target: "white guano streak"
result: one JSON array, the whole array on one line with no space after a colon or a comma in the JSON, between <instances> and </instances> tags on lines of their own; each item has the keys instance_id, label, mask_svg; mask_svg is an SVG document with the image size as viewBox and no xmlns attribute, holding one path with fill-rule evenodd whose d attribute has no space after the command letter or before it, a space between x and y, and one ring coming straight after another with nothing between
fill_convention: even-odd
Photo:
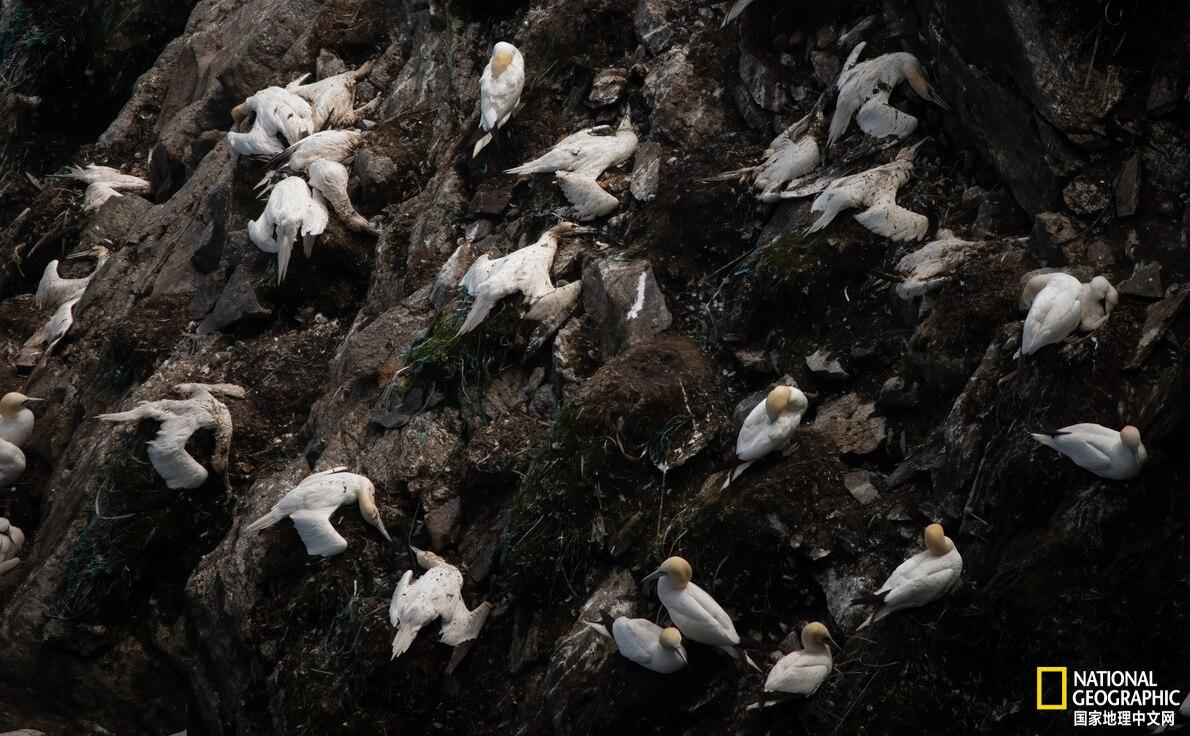
<instances>
[{"instance_id":1,"label":"white guano streak","mask_svg":"<svg viewBox=\"0 0 1190 736\"><path fill-rule=\"evenodd\" d=\"M635 301L626 316L626 320L632 320L639 316L644 304L648 272L643 270L639 277L637 288L637 293Z\"/></svg>"}]
</instances>

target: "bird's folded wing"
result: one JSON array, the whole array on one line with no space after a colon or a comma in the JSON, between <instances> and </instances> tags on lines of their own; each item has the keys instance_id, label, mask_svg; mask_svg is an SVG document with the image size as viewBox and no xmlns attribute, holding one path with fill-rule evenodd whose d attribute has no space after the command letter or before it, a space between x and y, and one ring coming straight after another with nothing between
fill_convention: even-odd
<instances>
[{"instance_id":1,"label":"bird's folded wing","mask_svg":"<svg viewBox=\"0 0 1190 736\"><path fill-rule=\"evenodd\" d=\"M1111 467L1112 463L1111 452L1113 448L1114 441L1103 436L1087 434L1068 435L1063 436L1059 433L1061 451L1081 466L1091 471L1104 471Z\"/></svg>"},{"instance_id":2,"label":"bird's folded wing","mask_svg":"<svg viewBox=\"0 0 1190 736\"><path fill-rule=\"evenodd\" d=\"M57 272L59 261L55 259L47 265L39 282L35 295L35 303L39 308L52 305L56 306L59 301L59 297L62 291L61 286L62 279Z\"/></svg>"},{"instance_id":3,"label":"bird's folded wing","mask_svg":"<svg viewBox=\"0 0 1190 736\"><path fill-rule=\"evenodd\" d=\"M575 281L565 286L551 289L534 300L524 318L531 321L543 321L557 315L569 312L576 304L581 294L582 286L582 281Z\"/></svg>"},{"instance_id":4,"label":"bird's folded wing","mask_svg":"<svg viewBox=\"0 0 1190 736\"><path fill-rule=\"evenodd\" d=\"M147 453L155 469L171 488L196 488L206 480L208 473L206 469L186 452L185 446L190 436L200 427L200 415L194 411L184 414L170 415L163 421L155 439L148 443Z\"/></svg>"},{"instance_id":5,"label":"bird's folded wing","mask_svg":"<svg viewBox=\"0 0 1190 736\"><path fill-rule=\"evenodd\" d=\"M459 286L465 288L469 294L474 295L478 286L488 279L497 268L501 259L492 260L486 253L480 255L472 264L460 281Z\"/></svg>"},{"instance_id":6,"label":"bird's folded wing","mask_svg":"<svg viewBox=\"0 0 1190 736\"><path fill-rule=\"evenodd\" d=\"M898 241L918 240L925 236L928 228L928 218L901 207L889 199L882 199L864 211L854 216L855 220L874 233Z\"/></svg>"},{"instance_id":7,"label":"bird's folded wing","mask_svg":"<svg viewBox=\"0 0 1190 736\"><path fill-rule=\"evenodd\" d=\"M800 656L794 661L782 668L781 672L766 682L766 689L798 695L810 695L818 688L829 673L829 668L824 664L812 661Z\"/></svg>"},{"instance_id":8,"label":"bird's folded wing","mask_svg":"<svg viewBox=\"0 0 1190 736\"><path fill-rule=\"evenodd\" d=\"M618 649L623 656L635 662L642 663L648 662L652 658L652 654L658 643L660 631L656 626L647 621L636 619L625 619L620 625L615 627L615 639Z\"/></svg>"},{"instance_id":9,"label":"bird's folded wing","mask_svg":"<svg viewBox=\"0 0 1190 736\"><path fill-rule=\"evenodd\" d=\"M338 507L328 506L323 508L299 510L291 514L290 517L309 554L313 556L332 556L346 550L348 542L335 530L330 521L330 517Z\"/></svg>"},{"instance_id":10,"label":"bird's folded wing","mask_svg":"<svg viewBox=\"0 0 1190 736\"><path fill-rule=\"evenodd\" d=\"M723 628L725 632L735 633L734 625L725 610L708 593L692 584L688 584L687 591L694 602Z\"/></svg>"},{"instance_id":11,"label":"bird's folded wing","mask_svg":"<svg viewBox=\"0 0 1190 736\"><path fill-rule=\"evenodd\" d=\"M618 199L601 188L594 178L582 173L574 173L559 171L554 175L566 198L574 208L578 218L583 220L608 214L616 209L619 205Z\"/></svg>"},{"instance_id":12,"label":"bird's folded wing","mask_svg":"<svg viewBox=\"0 0 1190 736\"><path fill-rule=\"evenodd\" d=\"M403 609L405 597L412 580L413 570L407 570L399 580L390 602L389 613L389 618L391 626L398 626L400 623L400 613Z\"/></svg>"},{"instance_id":13,"label":"bird's folded wing","mask_svg":"<svg viewBox=\"0 0 1190 736\"><path fill-rule=\"evenodd\" d=\"M918 120L913 116L898 110L888 104L889 92L885 90L878 93L861 106L856 116L857 123L866 134L876 138L884 138L892 136L903 139L917 128Z\"/></svg>"},{"instance_id":14,"label":"bird's folded wing","mask_svg":"<svg viewBox=\"0 0 1190 736\"><path fill-rule=\"evenodd\" d=\"M733 4L720 27L724 27L734 20L754 1L752 0L736 0Z\"/></svg>"},{"instance_id":15,"label":"bird's folded wing","mask_svg":"<svg viewBox=\"0 0 1190 736\"><path fill-rule=\"evenodd\" d=\"M923 605L933 600L943 593L953 582L954 570L948 568L933 572L919 579L904 581L885 596L884 603L888 606L910 607Z\"/></svg>"},{"instance_id":16,"label":"bird's folded wing","mask_svg":"<svg viewBox=\"0 0 1190 736\"><path fill-rule=\"evenodd\" d=\"M843 74L855 66L860 55L866 46L866 42L859 42L853 49L845 61L842 67L842 72L838 81L842 82L843 78Z\"/></svg>"},{"instance_id":17,"label":"bird's folded wing","mask_svg":"<svg viewBox=\"0 0 1190 736\"><path fill-rule=\"evenodd\" d=\"M490 606L482 605L473 610L468 611L460 595L456 602L455 610L449 618L443 616L439 640L444 644L455 646L467 641L477 638L490 612Z\"/></svg>"}]
</instances>

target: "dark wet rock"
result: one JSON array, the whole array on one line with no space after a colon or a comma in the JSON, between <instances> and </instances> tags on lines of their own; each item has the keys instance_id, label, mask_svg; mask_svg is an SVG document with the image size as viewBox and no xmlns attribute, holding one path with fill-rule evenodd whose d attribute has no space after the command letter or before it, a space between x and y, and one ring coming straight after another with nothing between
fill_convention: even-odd
<instances>
[{"instance_id":1,"label":"dark wet rock","mask_svg":"<svg viewBox=\"0 0 1190 736\"><path fill-rule=\"evenodd\" d=\"M593 108L597 108L616 104L622 97L628 84L628 71L618 68L608 68L600 71L592 82L591 89L588 95L587 104Z\"/></svg>"},{"instance_id":2,"label":"dark wet rock","mask_svg":"<svg viewBox=\"0 0 1190 736\"><path fill-rule=\"evenodd\" d=\"M844 475L843 480L844 485L860 505L868 505L879 498L879 493L872 481L869 472L862 470L855 470Z\"/></svg>"},{"instance_id":3,"label":"dark wet rock","mask_svg":"<svg viewBox=\"0 0 1190 736\"><path fill-rule=\"evenodd\" d=\"M1079 214L1091 216L1097 215L1107 208L1111 202L1106 184L1083 179L1076 179L1068 184L1063 191L1063 199L1068 208Z\"/></svg>"},{"instance_id":4,"label":"dark wet rock","mask_svg":"<svg viewBox=\"0 0 1190 736\"><path fill-rule=\"evenodd\" d=\"M1121 170L1115 185L1115 205L1117 215L1123 217L1130 216L1136 213L1139 195L1140 175L1140 154L1133 154L1125 163Z\"/></svg>"},{"instance_id":5,"label":"dark wet rock","mask_svg":"<svg viewBox=\"0 0 1190 736\"><path fill-rule=\"evenodd\" d=\"M656 130L687 147L693 147L707 142L722 131L727 119L722 103L713 96L704 94L708 81L700 77L689 57L689 50L685 47L674 47L658 59L644 82L644 90L653 107L652 122Z\"/></svg>"},{"instance_id":6,"label":"dark wet rock","mask_svg":"<svg viewBox=\"0 0 1190 736\"><path fill-rule=\"evenodd\" d=\"M805 358L805 363L807 368L814 379L824 382L836 384L846 382L850 377L838 360L822 349L817 350Z\"/></svg>"},{"instance_id":7,"label":"dark wet rock","mask_svg":"<svg viewBox=\"0 0 1190 736\"><path fill-rule=\"evenodd\" d=\"M739 75L753 102L762 109L771 112L782 112L788 103L788 97L783 84L763 60L746 50L739 54Z\"/></svg>"},{"instance_id":8,"label":"dark wet rock","mask_svg":"<svg viewBox=\"0 0 1190 736\"><path fill-rule=\"evenodd\" d=\"M814 78L823 85L829 85L835 83L841 70L841 60L835 54L819 50L815 50L810 53L810 59L813 70Z\"/></svg>"},{"instance_id":9,"label":"dark wet rock","mask_svg":"<svg viewBox=\"0 0 1190 736\"><path fill-rule=\"evenodd\" d=\"M1170 293L1164 299L1151 305L1147 308L1141 334L1131 361L1127 367L1136 369L1143 364L1159 341L1167 332L1180 313L1190 295L1190 289L1176 285L1170 288Z\"/></svg>"},{"instance_id":10,"label":"dark wet rock","mask_svg":"<svg viewBox=\"0 0 1190 736\"><path fill-rule=\"evenodd\" d=\"M919 392L916 385L899 376L892 376L882 385L877 403L882 407L902 409L910 409L916 407L920 400Z\"/></svg>"},{"instance_id":11,"label":"dark wet rock","mask_svg":"<svg viewBox=\"0 0 1190 736\"><path fill-rule=\"evenodd\" d=\"M590 262L583 270L583 302L585 311L600 325L596 342L605 358L614 356L633 344L647 340L670 327L672 318L648 261L642 260L602 259Z\"/></svg>"},{"instance_id":12,"label":"dark wet rock","mask_svg":"<svg viewBox=\"0 0 1190 736\"><path fill-rule=\"evenodd\" d=\"M1064 247L1078 235L1078 229L1074 222L1062 214L1053 212L1044 212L1035 216L1034 225L1028 243L1029 251L1040 261L1052 264L1061 264L1066 262Z\"/></svg>"},{"instance_id":13,"label":"dark wet rock","mask_svg":"<svg viewBox=\"0 0 1190 736\"><path fill-rule=\"evenodd\" d=\"M884 441L886 433L886 420L876 414L875 403L864 401L858 394L850 393L829 402L819 408L812 426L817 433L825 438L839 454L850 453L862 455L876 451Z\"/></svg>"},{"instance_id":14,"label":"dark wet rock","mask_svg":"<svg viewBox=\"0 0 1190 736\"><path fill-rule=\"evenodd\" d=\"M257 295L257 285L254 278L246 264L241 264L232 273L213 308L200 327L200 331L204 333L219 332L240 321L266 318L271 315L271 311L262 305Z\"/></svg>"},{"instance_id":15,"label":"dark wet rock","mask_svg":"<svg viewBox=\"0 0 1190 736\"><path fill-rule=\"evenodd\" d=\"M673 44L675 34L665 18L669 3L665 0L639 0L637 4L634 19L636 33L641 42L654 54L661 54Z\"/></svg>"},{"instance_id":16,"label":"dark wet rock","mask_svg":"<svg viewBox=\"0 0 1190 736\"><path fill-rule=\"evenodd\" d=\"M400 181L400 176L395 162L392 158L370 148L364 148L356 153L352 166L353 173L358 180L359 195L354 203L361 212L369 214L376 212L388 203L396 192Z\"/></svg>"},{"instance_id":17,"label":"dark wet rock","mask_svg":"<svg viewBox=\"0 0 1190 736\"><path fill-rule=\"evenodd\" d=\"M151 203L135 194L111 198L98 208L80 237L80 245L87 247L91 245L108 245L122 242L137 223L152 207Z\"/></svg>"},{"instance_id":18,"label":"dark wet rock","mask_svg":"<svg viewBox=\"0 0 1190 736\"><path fill-rule=\"evenodd\" d=\"M658 143L651 141L641 143L635 155L631 179L630 189L633 197L637 200L643 202L652 200L656 195L660 172L660 158L662 150Z\"/></svg>"},{"instance_id":19,"label":"dark wet rock","mask_svg":"<svg viewBox=\"0 0 1190 736\"><path fill-rule=\"evenodd\" d=\"M1145 298L1157 299L1163 295L1161 276L1161 264L1156 262L1137 263L1131 275L1126 279L1120 282L1117 287L1120 293Z\"/></svg>"}]
</instances>

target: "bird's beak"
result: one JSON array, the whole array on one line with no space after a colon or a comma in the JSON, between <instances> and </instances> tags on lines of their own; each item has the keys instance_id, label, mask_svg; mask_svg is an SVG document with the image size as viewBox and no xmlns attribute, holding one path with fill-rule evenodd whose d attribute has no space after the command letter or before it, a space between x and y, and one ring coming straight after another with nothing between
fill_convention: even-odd
<instances>
[{"instance_id":1,"label":"bird's beak","mask_svg":"<svg viewBox=\"0 0 1190 736\"><path fill-rule=\"evenodd\" d=\"M47 399L37 397L26 397L22 403L39 402L43 402Z\"/></svg>"},{"instance_id":2,"label":"bird's beak","mask_svg":"<svg viewBox=\"0 0 1190 736\"><path fill-rule=\"evenodd\" d=\"M66 256L64 260L71 261L76 260L80 260L92 258L96 258L96 253L89 251L86 252L78 253Z\"/></svg>"},{"instance_id":3,"label":"bird's beak","mask_svg":"<svg viewBox=\"0 0 1190 736\"><path fill-rule=\"evenodd\" d=\"M951 111L950 107L937 93L931 85L929 92L930 101L937 105L947 112Z\"/></svg>"},{"instance_id":4,"label":"bird's beak","mask_svg":"<svg viewBox=\"0 0 1190 736\"><path fill-rule=\"evenodd\" d=\"M658 579L667 573L659 569L646 576L641 582L644 584Z\"/></svg>"},{"instance_id":5,"label":"bird's beak","mask_svg":"<svg viewBox=\"0 0 1190 736\"><path fill-rule=\"evenodd\" d=\"M688 659L686 654L683 649L679 648L680 649L675 650L678 656L684 664L688 666Z\"/></svg>"},{"instance_id":6,"label":"bird's beak","mask_svg":"<svg viewBox=\"0 0 1190 736\"><path fill-rule=\"evenodd\" d=\"M841 651L842 647L833 639L833 637L828 634L825 640L832 646Z\"/></svg>"},{"instance_id":7,"label":"bird's beak","mask_svg":"<svg viewBox=\"0 0 1190 736\"><path fill-rule=\"evenodd\" d=\"M382 519L378 515L375 525L381 534L387 541L392 542L391 538L385 527Z\"/></svg>"}]
</instances>

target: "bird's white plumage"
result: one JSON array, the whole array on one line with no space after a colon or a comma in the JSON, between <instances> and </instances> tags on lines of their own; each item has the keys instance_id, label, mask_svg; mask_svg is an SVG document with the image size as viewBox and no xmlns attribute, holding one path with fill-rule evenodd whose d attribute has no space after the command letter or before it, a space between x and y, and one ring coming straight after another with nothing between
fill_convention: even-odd
<instances>
[{"instance_id":1,"label":"bird's white plumage","mask_svg":"<svg viewBox=\"0 0 1190 736\"><path fill-rule=\"evenodd\" d=\"M288 492L264 515L245 528L245 533L267 528L286 518L291 519L309 555L327 557L339 554L347 549L348 543L333 527L330 518L341 506L358 504L365 519L376 526L387 539L387 533L379 519L375 503L375 488L369 479L340 467L309 475Z\"/></svg>"},{"instance_id":2,"label":"bird's white plumage","mask_svg":"<svg viewBox=\"0 0 1190 736\"><path fill-rule=\"evenodd\" d=\"M421 629L437 620L442 622L439 641L453 647L477 637L490 611L490 604L484 603L470 611L464 603L462 594L463 576L457 568L433 553L414 550L419 563L427 572L413 581L414 570L407 570L400 580L390 601L389 622L398 629L393 641L392 659L407 651Z\"/></svg>"},{"instance_id":3,"label":"bird's white plumage","mask_svg":"<svg viewBox=\"0 0 1190 736\"><path fill-rule=\"evenodd\" d=\"M775 419L771 419L766 411L766 401L762 399L747 416L737 437L736 450L737 457L742 461L754 461L772 452L783 450L790 440L808 406L808 401L803 392L796 388L792 388L793 397L788 405Z\"/></svg>"},{"instance_id":4,"label":"bird's white plumage","mask_svg":"<svg viewBox=\"0 0 1190 736\"><path fill-rule=\"evenodd\" d=\"M836 83L838 92L835 110L830 125L828 145L833 144L846 130L853 116L866 134L879 138L891 136L902 138L913 132L917 125L917 118L889 106L889 97L892 90L903 81L908 81L918 94L946 109L946 105L928 83L920 63L914 55L904 52L890 53L863 62L855 63L866 44L861 43L853 50Z\"/></svg>"},{"instance_id":5,"label":"bird's white plumage","mask_svg":"<svg viewBox=\"0 0 1190 736\"><path fill-rule=\"evenodd\" d=\"M662 674L670 674L684 668L687 663L687 655L684 645L679 644L677 648L668 648L661 643L662 627L647 619L622 617L613 620L610 633L604 623L584 622L592 629L609 638L614 642L619 653L627 659L647 669Z\"/></svg>"},{"instance_id":6,"label":"bird's white plumage","mask_svg":"<svg viewBox=\"0 0 1190 736\"><path fill-rule=\"evenodd\" d=\"M23 547L25 539L23 532L4 517L0 517L0 577L20 563L19 553Z\"/></svg>"},{"instance_id":7,"label":"bird's white plumage","mask_svg":"<svg viewBox=\"0 0 1190 736\"><path fill-rule=\"evenodd\" d=\"M304 172L310 164L320 159L324 159L343 163L350 159L363 144L364 138L361 132L354 130L325 130L313 134L296 142L279 154L270 162L272 166L282 166L291 172Z\"/></svg>"},{"instance_id":8,"label":"bird's white plumage","mask_svg":"<svg viewBox=\"0 0 1190 736\"><path fill-rule=\"evenodd\" d=\"M917 146L902 150L894 161L854 175L839 178L829 183L812 204L811 211L821 215L807 232L815 232L828 226L839 213L848 209L864 207L864 211L854 215L854 219L872 232L897 241L917 240L925 236L929 222L925 216L900 207L896 202L896 195L899 188L907 183L913 170L913 160Z\"/></svg>"},{"instance_id":9,"label":"bird's white plumage","mask_svg":"<svg viewBox=\"0 0 1190 736\"><path fill-rule=\"evenodd\" d=\"M484 320L494 305L502 299L519 292L527 299L531 309L537 301L550 295L555 290L550 271L558 245L558 234L569 230L569 223L564 223L548 230L534 243L503 257L491 259L484 254L478 258L464 276L460 283L475 299L470 311L458 334L470 332Z\"/></svg>"},{"instance_id":10,"label":"bird's white plumage","mask_svg":"<svg viewBox=\"0 0 1190 736\"><path fill-rule=\"evenodd\" d=\"M894 270L905 279L894 288L900 298L908 300L936 290L948 282L953 271L971 254L978 244L956 237L949 230L939 230L935 239L915 251L908 253L898 261Z\"/></svg>"},{"instance_id":11,"label":"bird's white plumage","mask_svg":"<svg viewBox=\"0 0 1190 736\"><path fill-rule=\"evenodd\" d=\"M74 321L73 309L82 296L76 296L60 304L51 317L46 328L45 342L47 356L67 334L73 325Z\"/></svg>"},{"instance_id":12,"label":"bird's white plumage","mask_svg":"<svg viewBox=\"0 0 1190 736\"><path fill-rule=\"evenodd\" d=\"M492 57L482 72L480 79L480 128L487 132L502 127L510 118L517 108L523 89L525 79L524 60L520 51L510 44L503 42L495 44ZM503 69L499 69L504 54L510 54L511 58Z\"/></svg>"},{"instance_id":13,"label":"bird's white plumage","mask_svg":"<svg viewBox=\"0 0 1190 736\"><path fill-rule=\"evenodd\" d=\"M320 159L311 163L306 170L310 187L321 194L348 228L354 231L376 234L376 230L355 208L351 202L348 193L349 174L346 167L340 162L324 159Z\"/></svg>"},{"instance_id":14,"label":"bird's white plumage","mask_svg":"<svg viewBox=\"0 0 1190 736\"><path fill-rule=\"evenodd\" d=\"M765 681L764 690L770 693L781 693L808 697L816 691L831 673L833 665L832 656L828 648L823 647L821 651L813 652L803 649L786 654L772 668Z\"/></svg>"},{"instance_id":15,"label":"bird's white plumage","mask_svg":"<svg viewBox=\"0 0 1190 736\"><path fill-rule=\"evenodd\" d=\"M878 599L879 607L860 628L880 620L895 611L923 606L940 598L954 590L960 582L962 570L962 559L951 539L946 536L945 541L950 549L942 555L927 549L911 557L898 566L874 595Z\"/></svg>"},{"instance_id":16,"label":"bird's white plumage","mask_svg":"<svg viewBox=\"0 0 1190 736\"><path fill-rule=\"evenodd\" d=\"M1084 288L1077 278L1064 273L1043 274L1044 285L1029 302L1029 310L1023 325L1022 334L1021 355L1031 355L1044 346L1058 343L1078 329L1083 315ZM1037 281L1030 281L1031 285L1036 286Z\"/></svg>"},{"instance_id":17,"label":"bird's white plumage","mask_svg":"<svg viewBox=\"0 0 1190 736\"><path fill-rule=\"evenodd\" d=\"M770 194L793 182L802 180L816 170L821 162L818 139L825 121L816 105L814 110L782 132L770 144L764 160L754 174L753 182L759 196Z\"/></svg>"},{"instance_id":18,"label":"bird's white plumage","mask_svg":"<svg viewBox=\"0 0 1190 736\"><path fill-rule=\"evenodd\" d=\"M354 105L356 83L370 72L372 65L370 61L358 69L343 72L312 83L302 84L297 79L285 88L310 103L312 112L312 131L320 131L327 127L341 127L355 124L356 120Z\"/></svg>"},{"instance_id":19,"label":"bird's white plumage","mask_svg":"<svg viewBox=\"0 0 1190 736\"><path fill-rule=\"evenodd\" d=\"M283 179L273 187L264 210L259 218L248 223L249 234L254 243L264 252L278 254L278 283L283 282L286 276L294 243L299 235L303 236L307 255L309 255L315 236L323 232L329 220L329 214L320 194L313 193L301 177L290 176Z\"/></svg>"},{"instance_id":20,"label":"bird's white plumage","mask_svg":"<svg viewBox=\"0 0 1190 736\"><path fill-rule=\"evenodd\" d=\"M18 446L4 439L0 439L0 487L7 487L17 480L23 473L26 467L26 459L24 453Z\"/></svg>"},{"instance_id":21,"label":"bird's white plumage","mask_svg":"<svg viewBox=\"0 0 1190 736\"><path fill-rule=\"evenodd\" d=\"M103 204L111 198L122 196L118 190L103 182L96 182L88 185L84 193L82 208L83 212L89 212L99 208Z\"/></svg>"},{"instance_id":22,"label":"bird's white plumage","mask_svg":"<svg viewBox=\"0 0 1190 736\"><path fill-rule=\"evenodd\" d=\"M90 254L85 253L70 257L75 259L94 254L96 265L91 274L80 278L62 278L58 271L60 263L57 259L50 261L44 270L35 295L35 304L38 308L57 307L67 301L80 298L94 276L110 256L108 249L101 246L93 247Z\"/></svg>"},{"instance_id":23,"label":"bird's white plumage","mask_svg":"<svg viewBox=\"0 0 1190 736\"><path fill-rule=\"evenodd\" d=\"M1061 428L1052 434L1032 433L1032 437L1037 441L1059 452L1080 467L1106 479L1125 480L1136 477L1147 460L1147 452L1142 443L1136 450L1127 447L1121 436L1121 432L1093 423L1081 423Z\"/></svg>"},{"instance_id":24,"label":"bird's white plumage","mask_svg":"<svg viewBox=\"0 0 1190 736\"><path fill-rule=\"evenodd\" d=\"M242 155L272 156L280 154L287 145L293 145L314 132L314 119L313 110L309 102L290 90L272 85L255 93L246 100L242 108L255 115L252 126L247 133L232 131L226 135L231 148Z\"/></svg>"},{"instance_id":25,"label":"bird's white plumage","mask_svg":"<svg viewBox=\"0 0 1190 736\"><path fill-rule=\"evenodd\" d=\"M103 184L119 192L149 193L151 186L148 181L140 177L122 173L117 169L110 167L93 164L89 164L84 167L74 166L68 167L66 173L60 176L74 179L90 185L97 184Z\"/></svg>"},{"instance_id":26,"label":"bird's white plumage","mask_svg":"<svg viewBox=\"0 0 1190 736\"><path fill-rule=\"evenodd\" d=\"M736 648L740 642L740 638L729 615L709 594L692 582L680 587L670 576L663 576L657 582L657 593L675 625L684 637L696 642L721 647L735 658L739 656Z\"/></svg>"},{"instance_id":27,"label":"bird's white plumage","mask_svg":"<svg viewBox=\"0 0 1190 736\"><path fill-rule=\"evenodd\" d=\"M13 392L5 396L0 402L0 438L20 447L24 447L32 434L35 423L35 417L32 411L23 403L28 398L21 394Z\"/></svg>"}]
</instances>

